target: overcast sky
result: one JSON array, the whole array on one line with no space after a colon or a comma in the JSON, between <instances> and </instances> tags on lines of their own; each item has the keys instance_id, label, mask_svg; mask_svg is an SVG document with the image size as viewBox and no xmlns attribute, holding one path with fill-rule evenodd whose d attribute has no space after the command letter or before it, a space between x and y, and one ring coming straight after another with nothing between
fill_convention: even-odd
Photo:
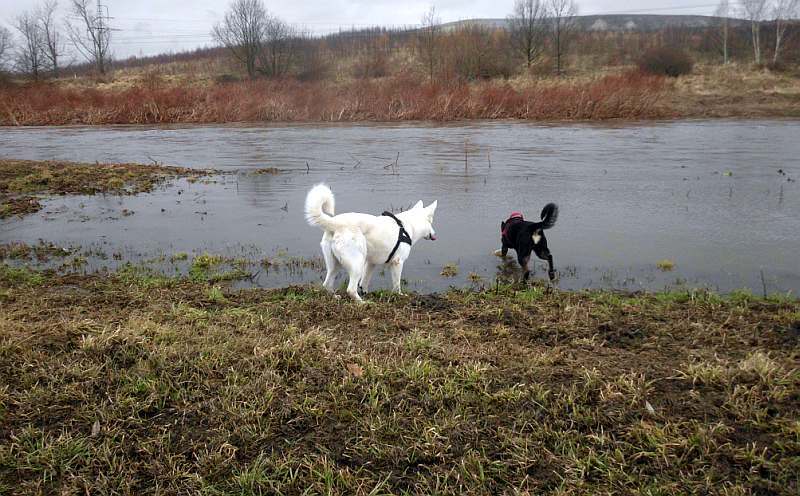
<instances>
[{"instance_id":1,"label":"overcast sky","mask_svg":"<svg viewBox=\"0 0 800 496\"><path fill-rule=\"evenodd\" d=\"M101 0L108 8L111 26L118 29L112 36L112 49L116 58L124 58L131 55L146 55L190 49L213 44L208 31L223 16L229 0ZM474 18L503 18L511 11L513 0L442 0L436 1L406 0L264 0L268 10L296 26L317 33L327 33L343 28L377 25L398 26L418 24L423 13L433 4L443 22ZM711 15L717 0L641 0L634 2L627 0L576 0L581 14L635 13ZM0 22L10 28L13 18L24 10L34 8L41 0L0 0ZM64 14L69 0L59 0L61 10Z\"/></svg>"}]
</instances>

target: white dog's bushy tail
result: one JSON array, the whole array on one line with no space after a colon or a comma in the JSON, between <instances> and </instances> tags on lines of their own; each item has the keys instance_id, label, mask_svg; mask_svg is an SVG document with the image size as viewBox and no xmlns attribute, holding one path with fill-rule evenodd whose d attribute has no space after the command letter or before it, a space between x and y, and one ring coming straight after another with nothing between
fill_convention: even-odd
<instances>
[{"instance_id":1,"label":"white dog's bushy tail","mask_svg":"<svg viewBox=\"0 0 800 496\"><path fill-rule=\"evenodd\" d=\"M327 185L321 183L316 185L308 192L305 203L305 217L309 225L314 226L318 226L326 230L333 230L332 216L334 216L335 202L333 193Z\"/></svg>"}]
</instances>

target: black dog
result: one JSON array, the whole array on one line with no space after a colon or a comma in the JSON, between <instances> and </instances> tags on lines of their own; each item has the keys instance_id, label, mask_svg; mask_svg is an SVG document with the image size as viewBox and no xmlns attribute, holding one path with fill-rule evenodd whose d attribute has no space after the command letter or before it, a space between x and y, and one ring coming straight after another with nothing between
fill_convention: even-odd
<instances>
[{"instance_id":1,"label":"black dog","mask_svg":"<svg viewBox=\"0 0 800 496\"><path fill-rule=\"evenodd\" d=\"M551 228L555 225L558 214L558 206L553 203L547 203L541 213L541 222L535 222L525 221L520 212L513 212L509 218L501 223L501 238L502 248L494 253L499 256L506 256L509 248L515 249L518 261L524 272L523 279L527 280L530 274L528 267L531 252L535 252L536 256L548 263L548 275L551 280L555 279L555 273L552 256L548 248L544 230Z\"/></svg>"}]
</instances>

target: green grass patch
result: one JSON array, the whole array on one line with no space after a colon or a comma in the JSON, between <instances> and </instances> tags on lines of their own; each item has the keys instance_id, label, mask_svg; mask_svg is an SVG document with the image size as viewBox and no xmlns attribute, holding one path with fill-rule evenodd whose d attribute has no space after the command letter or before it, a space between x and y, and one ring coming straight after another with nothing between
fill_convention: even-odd
<instances>
[{"instance_id":1,"label":"green grass patch","mask_svg":"<svg viewBox=\"0 0 800 496\"><path fill-rule=\"evenodd\" d=\"M43 284L46 280L46 276L41 272L23 266L21 267L13 267L6 264L0 264L0 281L11 286L21 285L30 286L38 286Z\"/></svg>"}]
</instances>

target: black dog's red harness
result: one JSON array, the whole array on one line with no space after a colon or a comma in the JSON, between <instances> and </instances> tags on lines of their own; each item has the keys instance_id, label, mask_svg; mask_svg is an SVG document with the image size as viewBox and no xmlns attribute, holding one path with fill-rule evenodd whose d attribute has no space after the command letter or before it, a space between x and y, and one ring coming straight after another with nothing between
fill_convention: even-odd
<instances>
[{"instance_id":1,"label":"black dog's red harness","mask_svg":"<svg viewBox=\"0 0 800 496\"><path fill-rule=\"evenodd\" d=\"M412 240L408 233L405 229L402 222L393 214L391 212L385 211L380 215L390 217L395 220L399 227L399 232L398 239L394 247L388 257L385 263L389 263L399 247L402 242L407 243L410 247L412 244Z\"/></svg>"},{"instance_id":2,"label":"black dog's red harness","mask_svg":"<svg viewBox=\"0 0 800 496\"><path fill-rule=\"evenodd\" d=\"M524 220L522 214L517 212L513 212L508 220L504 224L501 230L501 235L506 244L510 246L514 244L508 237L508 232L511 226L515 224Z\"/></svg>"}]
</instances>

